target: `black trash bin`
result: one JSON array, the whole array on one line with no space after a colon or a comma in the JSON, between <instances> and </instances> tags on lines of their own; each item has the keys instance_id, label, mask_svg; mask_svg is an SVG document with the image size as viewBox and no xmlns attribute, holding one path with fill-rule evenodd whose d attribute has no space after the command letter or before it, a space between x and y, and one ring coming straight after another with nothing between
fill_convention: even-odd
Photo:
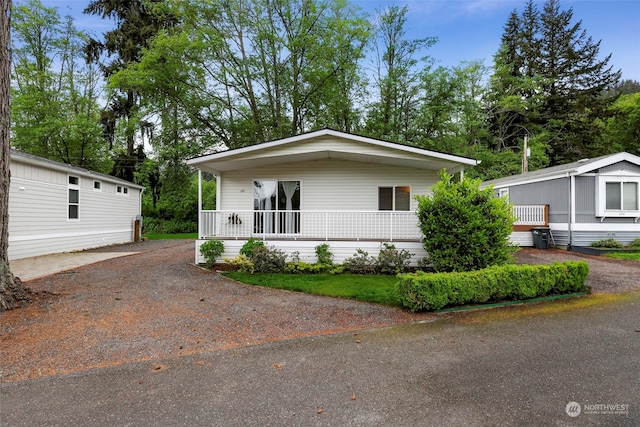
<instances>
[{"instance_id":1,"label":"black trash bin","mask_svg":"<svg viewBox=\"0 0 640 427\"><path fill-rule=\"evenodd\" d=\"M536 227L532 229L534 247L538 249L549 249L550 232L550 228L546 227Z\"/></svg>"}]
</instances>

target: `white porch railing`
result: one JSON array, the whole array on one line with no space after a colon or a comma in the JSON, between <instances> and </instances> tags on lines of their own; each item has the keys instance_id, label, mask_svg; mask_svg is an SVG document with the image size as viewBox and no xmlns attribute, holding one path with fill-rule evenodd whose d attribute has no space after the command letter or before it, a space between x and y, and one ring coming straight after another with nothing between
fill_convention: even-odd
<instances>
[{"instance_id":1,"label":"white porch railing","mask_svg":"<svg viewBox=\"0 0 640 427\"><path fill-rule=\"evenodd\" d=\"M416 215L412 212L384 211L236 211L209 211L201 211L199 232L200 238L230 238L245 239L251 237L266 239L270 238L336 240L380 240L384 241L403 240L420 240L421 236Z\"/></svg>"},{"instance_id":2,"label":"white porch railing","mask_svg":"<svg viewBox=\"0 0 640 427\"><path fill-rule=\"evenodd\" d=\"M199 238L220 238L247 239L251 237L262 239L303 239L326 240L378 240L383 241L406 240L420 240L422 236L415 212L383 211L229 211L218 211L206 210L200 213ZM547 205L514 205L515 225L544 226L548 225Z\"/></svg>"},{"instance_id":3,"label":"white porch railing","mask_svg":"<svg viewBox=\"0 0 640 427\"><path fill-rule=\"evenodd\" d=\"M514 205L513 209L517 220L514 222L514 226L520 225L547 226L548 224L548 216L547 205Z\"/></svg>"}]
</instances>

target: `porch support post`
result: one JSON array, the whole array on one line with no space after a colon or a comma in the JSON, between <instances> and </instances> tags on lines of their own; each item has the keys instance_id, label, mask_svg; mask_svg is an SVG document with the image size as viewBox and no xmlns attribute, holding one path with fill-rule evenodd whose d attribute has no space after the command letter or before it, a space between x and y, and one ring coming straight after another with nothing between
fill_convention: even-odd
<instances>
[{"instance_id":1,"label":"porch support post","mask_svg":"<svg viewBox=\"0 0 640 427\"><path fill-rule=\"evenodd\" d=\"M198 170L198 235L201 240L203 238L202 225L202 174L201 170Z\"/></svg>"},{"instance_id":2,"label":"porch support post","mask_svg":"<svg viewBox=\"0 0 640 427\"><path fill-rule=\"evenodd\" d=\"M220 210L221 202L221 182L222 180L220 175L215 175L216 181L216 204L215 209L216 211Z\"/></svg>"},{"instance_id":3,"label":"porch support post","mask_svg":"<svg viewBox=\"0 0 640 427\"><path fill-rule=\"evenodd\" d=\"M460 181L462 182L464 179L464 169L461 169L460 174Z\"/></svg>"}]
</instances>

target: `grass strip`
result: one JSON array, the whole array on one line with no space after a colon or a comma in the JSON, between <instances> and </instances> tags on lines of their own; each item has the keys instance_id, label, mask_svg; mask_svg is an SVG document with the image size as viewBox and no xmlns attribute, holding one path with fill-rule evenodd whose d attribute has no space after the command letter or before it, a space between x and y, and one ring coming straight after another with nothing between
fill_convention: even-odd
<instances>
[{"instance_id":1,"label":"grass strip","mask_svg":"<svg viewBox=\"0 0 640 427\"><path fill-rule=\"evenodd\" d=\"M145 237L149 240L159 240L180 239L198 239L198 233L190 233L168 234L145 233L142 237Z\"/></svg>"},{"instance_id":2,"label":"grass strip","mask_svg":"<svg viewBox=\"0 0 640 427\"><path fill-rule=\"evenodd\" d=\"M640 260L640 252L612 252L604 254L607 257L616 259L635 260Z\"/></svg>"},{"instance_id":3,"label":"grass strip","mask_svg":"<svg viewBox=\"0 0 640 427\"><path fill-rule=\"evenodd\" d=\"M377 275L331 274L297 275L280 273L268 274L257 273L253 274L237 272L225 272L225 276L243 283L247 284L307 293L310 294L353 299L360 301L370 302L392 306L402 306L396 288L398 280L395 276Z\"/></svg>"}]
</instances>

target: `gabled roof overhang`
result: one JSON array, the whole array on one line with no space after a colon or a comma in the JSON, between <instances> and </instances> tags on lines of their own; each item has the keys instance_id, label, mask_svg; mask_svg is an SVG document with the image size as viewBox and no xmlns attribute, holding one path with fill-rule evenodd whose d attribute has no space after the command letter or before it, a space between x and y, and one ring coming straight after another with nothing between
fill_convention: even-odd
<instances>
[{"instance_id":1,"label":"gabled roof overhang","mask_svg":"<svg viewBox=\"0 0 640 427\"><path fill-rule=\"evenodd\" d=\"M486 181L482 183L482 188L491 185L497 188L515 185L519 185L550 180L586 174L607 166L624 161L640 166L640 157L634 155L626 152L621 152L591 159L586 159L568 164L551 167L517 175Z\"/></svg>"},{"instance_id":2,"label":"gabled roof overhang","mask_svg":"<svg viewBox=\"0 0 640 427\"><path fill-rule=\"evenodd\" d=\"M331 159L438 171L444 169L451 173L457 173L469 167L479 164L477 160L418 148L362 136L326 129L317 131L237 149L225 151L188 160L187 164L215 175L222 175L224 172L285 164Z\"/></svg>"}]
</instances>

